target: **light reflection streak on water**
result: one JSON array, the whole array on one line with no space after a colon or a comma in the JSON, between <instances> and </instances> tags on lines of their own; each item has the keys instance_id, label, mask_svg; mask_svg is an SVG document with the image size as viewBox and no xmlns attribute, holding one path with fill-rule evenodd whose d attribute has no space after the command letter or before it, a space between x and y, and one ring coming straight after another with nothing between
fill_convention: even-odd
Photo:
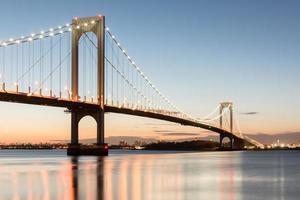
<instances>
[{"instance_id":1,"label":"light reflection streak on water","mask_svg":"<svg viewBox=\"0 0 300 200\"><path fill-rule=\"evenodd\" d=\"M128 195L127 191L128 189L127 185L128 185L127 179L128 163L127 159L122 159L120 163L120 180L118 184L119 190L118 194L124 199L122 200L128 200Z\"/></svg>"}]
</instances>

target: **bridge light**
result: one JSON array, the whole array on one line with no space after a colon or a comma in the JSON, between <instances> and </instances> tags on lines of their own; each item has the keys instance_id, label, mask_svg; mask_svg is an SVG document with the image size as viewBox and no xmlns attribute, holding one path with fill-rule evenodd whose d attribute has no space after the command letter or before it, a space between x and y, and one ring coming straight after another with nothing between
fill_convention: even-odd
<instances>
[{"instance_id":1,"label":"bridge light","mask_svg":"<svg viewBox=\"0 0 300 200\"><path fill-rule=\"evenodd\" d=\"M58 29L61 29L63 27L59 26L58 25Z\"/></svg>"},{"instance_id":2,"label":"bridge light","mask_svg":"<svg viewBox=\"0 0 300 200\"><path fill-rule=\"evenodd\" d=\"M7 46L7 43L3 42L5 43L2 43L3 46Z\"/></svg>"},{"instance_id":3,"label":"bridge light","mask_svg":"<svg viewBox=\"0 0 300 200\"><path fill-rule=\"evenodd\" d=\"M78 29L81 27L79 25L75 27Z\"/></svg>"},{"instance_id":4,"label":"bridge light","mask_svg":"<svg viewBox=\"0 0 300 200\"><path fill-rule=\"evenodd\" d=\"M106 27L105 30L108 31L110 30L109 27Z\"/></svg>"},{"instance_id":5,"label":"bridge light","mask_svg":"<svg viewBox=\"0 0 300 200\"><path fill-rule=\"evenodd\" d=\"M48 36L54 36L54 33L52 32L48 34L50 35Z\"/></svg>"},{"instance_id":6,"label":"bridge light","mask_svg":"<svg viewBox=\"0 0 300 200\"><path fill-rule=\"evenodd\" d=\"M44 31L40 31L41 35L42 34L46 33Z\"/></svg>"},{"instance_id":7,"label":"bridge light","mask_svg":"<svg viewBox=\"0 0 300 200\"><path fill-rule=\"evenodd\" d=\"M115 39L115 37L116 36L112 35L112 39Z\"/></svg>"},{"instance_id":8,"label":"bridge light","mask_svg":"<svg viewBox=\"0 0 300 200\"><path fill-rule=\"evenodd\" d=\"M52 28L50 28L49 31L53 32L55 30Z\"/></svg>"},{"instance_id":9,"label":"bridge light","mask_svg":"<svg viewBox=\"0 0 300 200\"><path fill-rule=\"evenodd\" d=\"M33 33L30 35L33 37L36 35Z\"/></svg>"},{"instance_id":10,"label":"bridge light","mask_svg":"<svg viewBox=\"0 0 300 200\"><path fill-rule=\"evenodd\" d=\"M68 90L68 87L66 86L63 88L66 90Z\"/></svg>"},{"instance_id":11,"label":"bridge light","mask_svg":"<svg viewBox=\"0 0 300 200\"><path fill-rule=\"evenodd\" d=\"M60 34L64 33L62 32L64 31L59 31Z\"/></svg>"},{"instance_id":12,"label":"bridge light","mask_svg":"<svg viewBox=\"0 0 300 200\"><path fill-rule=\"evenodd\" d=\"M64 26L69 27L71 25L68 23Z\"/></svg>"},{"instance_id":13,"label":"bridge light","mask_svg":"<svg viewBox=\"0 0 300 200\"><path fill-rule=\"evenodd\" d=\"M106 151L109 147L108 146L108 144L104 144L104 148Z\"/></svg>"},{"instance_id":14,"label":"bridge light","mask_svg":"<svg viewBox=\"0 0 300 200\"><path fill-rule=\"evenodd\" d=\"M32 41L32 38L30 37L29 36L28 41Z\"/></svg>"},{"instance_id":15,"label":"bridge light","mask_svg":"<svg viewBox=\"0 0 300 200\"><path fill-rule=\"evenodd\" d=\"M72 30L72 28L69 28L68 31L71 32Z\"/></svg>"},{"instance_id":16,"label":"bridge light","mask_svg":"<svg viewBox=\"0 0 300 200\"><path fill-rule=\"evenodd\" d=\"M17 40L16 43L19 44L20 42L20 40Z\"/></svg>"},{"instance_id":17,"label":"bridge light","mask_svg":"<svg viewBox=\"0 0 300 200\"><path fill-rule=\"evenodd\" d=\"M74 17L74 20L78 20L78 17Z\"/></svg>"},{"instance_id":18,"label":"bridge light","mask_svg":"<svg viewBox=\"0 0 300 200\"><path fill-rule=\"evenodd\" d=\"M89 25L86 23L84 23L85 28L87 26Z\"/></svg>"},{"instance_id":19,"label":"bridge light","mask_svg":"<svg viewBox=\"0 0 300 200\"><path fill-rule=\"evenodd\" d=\"M132 64L135 65L135 63L136 62L132 61Z\"/></svg>"},{"instance_id":20,"label":"bridge light","mask_svg":"<svg viewBox=\"0 0 300 200\"><path fill-rule=\"evenodd\" d=\"M21 39L24 39L26 37L22 36L21 35Z\"/></svg>"},{"instance_id":21,"label":"bridge light","mask_svg":"<svg viewBox=\"0 0 300 200\"><path fill-rule=\"evenodd\" d=\"M35 85L38 85L39 82L37 81L35 81Z\"/></svg>"},{"instance_id":22,"label":"bridge light","mask_svg":"<svg viewBox=\"0 0 300 200\"><path fill-rule=\"evenodd\" d=\"M91 24L94 24L96 22L93 20L92 19Z\"/></svg>"},{"instance_id":23,"label":"bridge light","mask_svg":"<svg viewBox=\"0 0 300 200\"><path fill-rule=\"evenodd\" d=\"M120 43L118 41L117 45L120 47Z\"/></svg>"},{"instance_id":24,"label":"bridge light","mask_svg":"<svg viewBox=\"0 0 300 200\"><path fill-rule=\"evenodd\" d=\"M38 37L42 39L42 38L45 36L41 35Z\"/></svg>"},{"instance_id":25,"label":"bridge light","mask_svg":"<svg viewBox=\"0 0 300 200\"><path fill-rule=\"evenodd\" d=\"M127 52L123 49L122 52L125 53Z\"/></svg>"}]
</instances>

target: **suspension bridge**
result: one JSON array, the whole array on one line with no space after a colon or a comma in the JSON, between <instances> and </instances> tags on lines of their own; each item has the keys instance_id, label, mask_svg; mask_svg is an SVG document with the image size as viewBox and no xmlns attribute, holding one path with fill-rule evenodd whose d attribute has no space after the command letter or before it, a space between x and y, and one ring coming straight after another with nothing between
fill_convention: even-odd
<instances>
[{"instance_id":1,"label":"suspension bridge","mask_svg":"<svg viewBox=\"0 0 300 200\"><path fill-rule=\"evenodd\" d=\"M224 138L229 138L231 149L240 149L248 145L263 147L260 143L243 135L239 129L237 119L233 120L233 104L229 102L223 102L206 117L199 119L184 112L176 106L154 85L121 45L115 36L105 24L105 16L95 16L97 17L74 18L71 23L17 38L0 41L0 101L61 107L66 108L71 114L71 142L67 154L107 154L108 148L104 140L104 113L108 112L124 114L163 120L187 126L199 127L220 134L220 148ZM97 143L93 149L84 149L78 142L78 123L84 116L92 116L97 123Z\"/></svg>"}]
</instances>

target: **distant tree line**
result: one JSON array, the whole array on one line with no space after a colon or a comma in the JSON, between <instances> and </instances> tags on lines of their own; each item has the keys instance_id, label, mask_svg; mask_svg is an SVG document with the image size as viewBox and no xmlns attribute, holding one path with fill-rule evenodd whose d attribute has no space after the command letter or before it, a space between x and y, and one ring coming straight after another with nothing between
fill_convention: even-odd
<instances>
[{"instance_id":1,"label":"distant tree line","mask_svg":"<svg viewBox=\"0 0 300 200\"><path fill-rule=\"evenodd\" d=\"M37 144L27 143L12 143L10 144L0 144L0 149L63 149L67 148L67 144L62 144L58 143L52 144L54 143L41 143Z\"/></svg>"},{"instance_id":2,"label":"distant tree line","mask_svg":"<svg viewBox=\"0 0 300 200\"><path fill-rule=\"evenodd\" d=\"M195 151L204 150L214 150L218 149L219 145L219 143L214 141L208 141L196 140L192 140L194 141L175 142L170 142L162 141L154 143L146 144L144 147L145 149L150 150L191 150Z\"/></svg>"}]
</instances>

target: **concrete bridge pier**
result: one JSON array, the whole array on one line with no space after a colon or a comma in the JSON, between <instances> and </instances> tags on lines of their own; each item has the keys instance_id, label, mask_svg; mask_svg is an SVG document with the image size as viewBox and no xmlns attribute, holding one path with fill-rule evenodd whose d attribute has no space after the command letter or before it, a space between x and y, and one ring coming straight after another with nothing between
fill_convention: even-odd
<instances>
[{"instance_id":1,"label":"concrete bridge pier","mask_svg":"<svg viewBox=\"0 0 300 200\"><path fill-rule=\"evenodd\" d=\"M232 150L233 148L233 140L232 136L224 135L225 134L220 134L219 149L222 150L228 149ZM225 147L223 141L226 137L227 138L229 139L229 147Z\"/></svg>"},{"instance_id":2,"label":"concrete bridge pier","mask_svg":"<svg viewBox=\"0 0 300 200\"><path fill-rule=\"evenodd\" d=\"M108 146L104 141L104 112L103 110L91 111L76 109L71 109L71 142L67 150L67 154L70 155L97 155L99 156L104 155L108 155ZM94 118L97 124L97 141L95 144L91 145L83 145L79 143L78 130L78 126L81 119L86 116L90 116Z\"/></svg>"},{"instance_id":3,"label":"concrete bridge pier","mask_svg":"<svg viewBox=\"0 0 300 200\"><path fill-rule=\"evenodd\" d=\"M239 138L235 137L237 138L234 138L233 147L233 149L238 150L240 150L244 149L245 143L245 141L243 139Z\"/></svg>"},{"instance_id":4,"label":"concrete bridge pier","mask_svg":"<svg viewBox=\"0 0 300 200\"><path fill-rule=\"evenodd\" d=\"M235 137L232 135L228 136L228 135L221 134L220 136L219 147L220 150L236 150L243 149L245 145L245 141L243 139L236 137ZM226 138L230 139L229 140L229 147L224 146L223 140Z\"/></svg>"}]
</instances>

